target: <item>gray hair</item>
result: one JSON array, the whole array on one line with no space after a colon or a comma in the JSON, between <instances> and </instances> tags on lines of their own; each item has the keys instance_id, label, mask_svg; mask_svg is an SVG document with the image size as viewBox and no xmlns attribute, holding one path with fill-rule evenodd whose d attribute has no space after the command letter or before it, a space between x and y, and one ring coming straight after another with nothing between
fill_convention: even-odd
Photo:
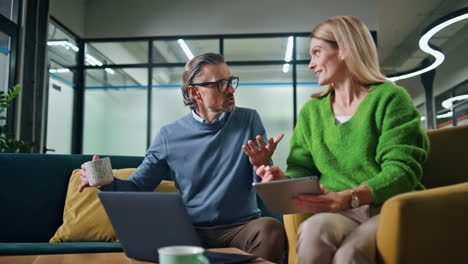
<instances>
[{"instance_id":1,"label":"gray hair","mask_svg":"<svg viewBox=\"0 0 468 264\"><path fill-rule=\"evenodd\" d=\"M197 56L188 61L184 68L183 75L183 82L181 87L183 96L184 104L190 107L193 111L197 106L195 100L191 97L188 90L189 86L193 81L200 73L205 65L210 64L216 64L225 63L224 57L222 55L214 53L205 53Z\"/></svg>"}]
</instances>

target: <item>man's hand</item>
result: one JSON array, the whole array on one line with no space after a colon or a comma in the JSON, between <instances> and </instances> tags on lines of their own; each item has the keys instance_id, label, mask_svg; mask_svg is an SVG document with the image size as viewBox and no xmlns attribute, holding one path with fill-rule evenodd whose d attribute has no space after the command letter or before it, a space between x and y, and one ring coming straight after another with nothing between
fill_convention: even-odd
<instances>
[{"instance_id":1,"label":"man's hand","mask_svg":"<svg viewBox=\"0 0 468 264\"><path fill-rule=\"evenodd\" d=\"M86 172L86 168L85 168L84 164L81 165L80 176L81 182L82 182L78 189L79 192L82 192L85 188L90 187L88 179ZM99 159L99 156L95 155L94 155L92 159L94 161Z\"/></svg>"},{"instance_id":2,"label":"man's hand","mask_svg":"<svg viewBox=\"0 0 468 264\"><path fill-rule=\"evenodd\" d=\"M262 165L268 165L271 157L276 149L277 145L282 139L284 136L284 134L280 134L274 138L268 138L268 145L265 145L264 141L261 135L256 137L258 148L255 144L253 140L249 140L247 144L242 146L243 151L249 156L249 160L255 169Z\"/></svg>"},{"instance_id":3,"label":"man's hand","mask_svg":"<svg viewBox=\"0 0 468 264\"><path fill-rule=\"evenodd\" d=\"M256 169L256 174L260 177L262 178L262 182L268 182L276 180L288 179L280 168L276 166L271 166L273 167L267 166L262 165Z\"/></svg>"}]
</instances>

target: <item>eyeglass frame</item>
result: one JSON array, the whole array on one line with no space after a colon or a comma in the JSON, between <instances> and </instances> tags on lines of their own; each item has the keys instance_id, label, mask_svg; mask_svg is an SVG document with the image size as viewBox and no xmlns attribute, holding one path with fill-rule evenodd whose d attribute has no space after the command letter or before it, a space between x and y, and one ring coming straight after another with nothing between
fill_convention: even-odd
<instances>
[{"instance_id":1,"label":"eyeglass frame","mask_svg":"<svg viewBox=\"0 0 468 264\"><path fill-rule=\"evenodd\" d=\"M204 86L216 84L217 86L218 91L223 93L227 91L229 86L229 85L233 87L234 90L236 90L238 86L239 82L239 77L234 76L229 79L230 80L224 79L223 79L213 82L212 82L192 83L188 85L197 86ZM223 90L222 92L220 87L223 81L227 81L226 88L224 88L224 92ZM232 86L233 80L237 80L237 84L235 88L233 85Z\"/></svg>"}]
</instances>

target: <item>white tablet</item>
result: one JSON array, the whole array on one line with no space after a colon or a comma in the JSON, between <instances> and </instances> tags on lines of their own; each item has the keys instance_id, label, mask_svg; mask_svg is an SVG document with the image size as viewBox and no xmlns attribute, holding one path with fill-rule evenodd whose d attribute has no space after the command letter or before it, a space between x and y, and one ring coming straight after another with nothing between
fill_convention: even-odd
<instances>
[{"instance_id":1,"label":"white tablet","mask_svg":"<svg viewBox=\"0 0 468 264\"><path fill-rule=\"evenodd\" d=\"M318 177L314 176L308 176L310 177L295 178L261 183L253 183L254 188L269 211L271 215L278 215L298 213L305 213L309 212L293 205L293 198L294 198L301 194L322 194L319 184Z\"/></svg>"}]
</instances>

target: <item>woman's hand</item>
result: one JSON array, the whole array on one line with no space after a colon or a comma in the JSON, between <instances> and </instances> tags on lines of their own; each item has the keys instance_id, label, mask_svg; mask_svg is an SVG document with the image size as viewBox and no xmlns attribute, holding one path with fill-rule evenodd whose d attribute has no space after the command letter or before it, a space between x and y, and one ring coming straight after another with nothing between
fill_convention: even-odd
<instances>
[{"instance_id":1,"label":"woman's hand","mask_svg":"<svg viewBox=\"0 0 468 264\"><path fill-rule=\"evenodd\" d=\"M249 158L249 160L254 167L255 170L262 165L268 165L271 157L273 154L278 144L284 136L284 134L280 134L274 138L268 138L268 145L265 145L264 141L262 136L257 136L256 139L258 147L255 145L254 141L250 140L248 141L247 145L243 145L242 148L243 150Z\"/></svg>"},{"instance_id":2,"label":"woman's hand","mask_svg":"<svg viewBox=\"0 0 468 264\"><path fill-rule=\"evenodd\" d=\"M327 190L323 185L319 185L322 191L322 195L300 195L293 199L293 204L300 208L314 213L331 212L337 212L343 210L349 209L350 199L345 192L334 192Z\"/></svg>"},{"instance_id":3,"label":"woman's hand","mask_svg":"<svg viewBox=\"0 0 468 264\"><path fill-rule=\"evenodd\" d=\"M275 166L269 167L271 166L267 166L261 165L261 166L257 168L256 173L258 176L262 178L262 182L268 182L276 180L287 179L287 178L279 167Z\"/></svg>"}]
</instances>

